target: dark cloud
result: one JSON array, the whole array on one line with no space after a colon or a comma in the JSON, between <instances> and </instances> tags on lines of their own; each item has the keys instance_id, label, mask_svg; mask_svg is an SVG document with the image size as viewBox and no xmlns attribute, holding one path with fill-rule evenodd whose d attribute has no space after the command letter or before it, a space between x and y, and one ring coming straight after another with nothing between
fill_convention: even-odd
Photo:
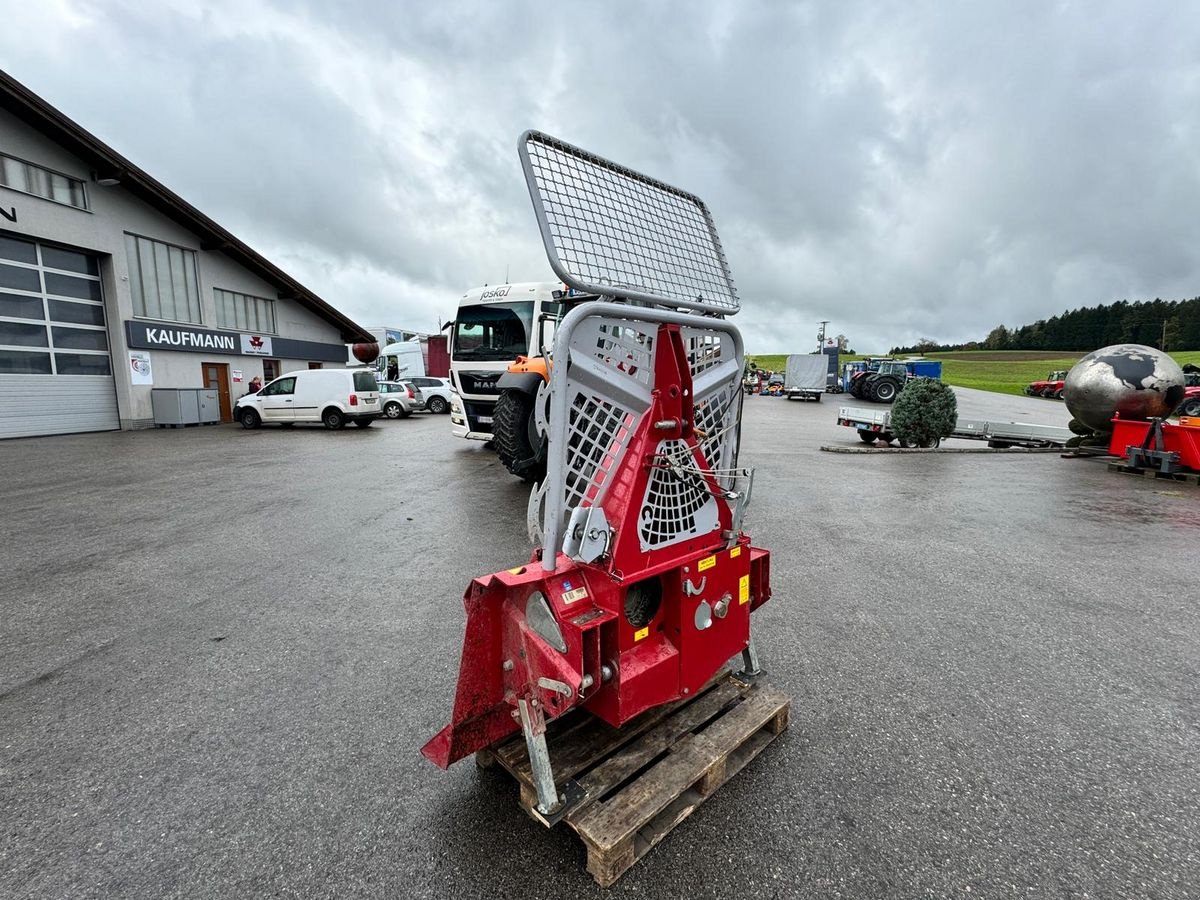
<instances>
[{"instance_id":1,"label":"dark cloud","mask_svg":"<svg viewBox=\"0 0 1200 900\"><path fill-rule=\"evenodd\" d=\"M753 351L809 347L821 318L863 350L877 350L925 336L949 341L981 337L997 323L1021 324L1081 305L1126 298L1193 296L1200 276L1200 240L1191 213L1199 194L1193 148L1198 137L1197 14L1180 5L692 2L671 4L341 3L105 3L61 1L9 9L0 49L9 71L356 318L430 328L452 313L455 297L476 283L549 277L514 150L519 132L536 126L703 196L715 213L745 305L740 321Z\"/></svg>"}]
</instances>

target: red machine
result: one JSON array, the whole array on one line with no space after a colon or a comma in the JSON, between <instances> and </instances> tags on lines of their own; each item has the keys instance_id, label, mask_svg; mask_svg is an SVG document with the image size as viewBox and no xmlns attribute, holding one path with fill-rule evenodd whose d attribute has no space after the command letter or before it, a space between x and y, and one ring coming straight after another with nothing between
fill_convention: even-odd
<instances>
[{"instance_id":1,"label":"red machine","mask_svg":"<svg viewBox=\"0 0 1200 900\"><path fill-rule=\"evenodd\" d=\"M750 613L770 597L768 552L752 547L740 528L753 474L736 466L744 357L740 334L723 316L738 310L737 299L709 213L699 199L534 131L522 137L521 155L552 267L567 285L606 299L578 305L557 324L552 375L536 406L549 443L547 475L530 500L530 520L536 548L529 563L473 580L465 595L466 627L452 721L421 750L442 767L523 731L540 800L535 811L550 825L572 806L569 787L560 795L546 750L545 722L580 706L616 728L654 706L690 696L739 653L749 674L758 673L750 637ZM620 281L602 268L615 259L624 265ZM604 228L606 215L621 216L623 229ZM601 183L604 200L580 196Z\"/></svg>"}]
</instances>

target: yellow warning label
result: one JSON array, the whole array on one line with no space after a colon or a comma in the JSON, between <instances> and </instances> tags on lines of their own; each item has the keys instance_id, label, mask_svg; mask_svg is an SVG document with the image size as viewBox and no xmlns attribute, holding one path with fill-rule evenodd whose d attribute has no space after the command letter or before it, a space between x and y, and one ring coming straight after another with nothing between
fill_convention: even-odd
<instances>
[{"instance_id":1,"label":"yellow warning label","mask_svg":"<svg viewBox=\"0 0 1200 900\"><path fill-rule=\"evenodd\" d=\"M739 557L741 553L741 547L735 547L730 550L729 554L729 558L732 559Z\"/></svg>"},{"instance_id":2,"label":"yellow warning label","mask_svg":"<svg viewBox=\"0 0 1200 900\"><path fill-rule=\"evenodd\" d=\"M749 575L742 575L739 580L739 604L744 604L748 602L750 598Z\"/></svg>"},{"instance_id":3,"label":"yellow warning label","mask_svg":"<svg viewBox=\"0 0 1200 900\"><path fill-rule=\"evenodd\" d=\"M562 594L562 598L563 602L569 604L585 598L589 595L585 586L573 590L567 591Z\"/></svg>"},{"instance_id":4,"label":"yellow warning label","mask_svg":"<svg viewBox=\"0 0 1200 900\"><path fill-rule=\"evenodd\" d=\"M649 633L649 628L648 626L638 630L634 632L634 637L635 641L639 641L647 637Z\"/></svg>"},{"instance_id":5,"label":"yellow warning label","mask_svg":"<svg viewBox=\"0 0 1200 900\"><path fill-rule=\"evenodd\" d=\"M697 570L702 572L716 565L716 556L713 555L700 560L697 566Z\"/></svg>"},{"instance_id":6,"label":"yellow warning label","mask_svg":"<svg viewBox=\"0 0 1200 900\"><path fill-rule=\"evenodd\" d=\"M526 573L526 567L520 566L521 567L512 568L507 571L513 575L520 575Z\"/></svg>"}]
</instances>

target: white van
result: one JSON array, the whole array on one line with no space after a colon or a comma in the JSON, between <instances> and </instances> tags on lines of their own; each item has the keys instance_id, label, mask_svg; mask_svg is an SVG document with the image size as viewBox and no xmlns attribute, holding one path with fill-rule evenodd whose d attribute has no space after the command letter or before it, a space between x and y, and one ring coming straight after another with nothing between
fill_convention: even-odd
<instances>
[{"instance_id":1,"label":"white van","mask_svg":"<svg viewBox=\"0 0 1200 900\"><path fill-rule=\"evenodd\" d=\"M314 369L289 372L263 386L257 393L244 396L237 401L234 415L244 428L253 429L264 423L275 423L289 427L298 422L320 422L330 429L341 429L349 420L364 428L381 415L379 388L373 372L361 369Z\"/></svg>"}]
</instances>

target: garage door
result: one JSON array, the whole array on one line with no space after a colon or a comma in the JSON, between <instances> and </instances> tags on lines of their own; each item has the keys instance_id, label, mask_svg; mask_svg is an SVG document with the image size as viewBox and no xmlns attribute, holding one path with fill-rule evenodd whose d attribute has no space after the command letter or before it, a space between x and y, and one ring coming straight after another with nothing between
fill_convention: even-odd
<instances>
[{"instance_id":1,"label":"garage door","mask_svg":"<svg viewBox=\"0 0 1200 900\"><path fill-rule=\"evenodd\" d=\"M0 233L0 438L119 429L116 395L97 257Z\"/></svg>"}]
</instances>

